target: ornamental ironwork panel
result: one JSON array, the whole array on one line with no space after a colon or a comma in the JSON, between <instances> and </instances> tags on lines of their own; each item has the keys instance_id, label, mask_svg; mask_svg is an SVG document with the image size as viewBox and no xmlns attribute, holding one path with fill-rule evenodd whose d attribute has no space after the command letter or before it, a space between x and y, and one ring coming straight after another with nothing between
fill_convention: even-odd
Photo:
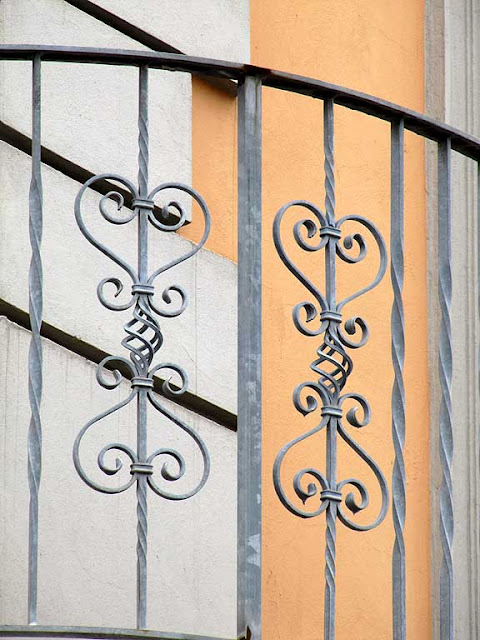
<instances>
[{"instance_id":1,"label":"ornamental ironwork panel","mask_svg":"<svg viewBox=\"0 0 480 640\"><path fill-rule=\"evenodd\" d=\"M169 370L177 374L180 382L176 388L168 377L161 388L167 396L181 395L188 389L187 373L175 363L163 362L153 365L154 359L165 341L157 317L172 318L180 315L187 307L187 293L181 286L174 284L164 289L161 295L164 307L155 302L155 281L158 276L195 255L206 242L210 229L210 214L204 200L194 189L182 183L164 183L149 191L148 184L149 152L148 125L148 67L142 65L139 72L138 169L138 188L125 178L115 174L102 174L91 178L81 187L75 202L75 216L81 232L90 243L123 269L131 281L131 299L122 305L109 300L104 293L105 284L114 285L117 297L125 287L124 283L117 277L106 277L98 284L97 295L102 305L112 311L124 311L133 307L132 319L124 325L126 335L121 344L129 353L130 360L120 356L107 356L97 367L97 382L106 389L115 389L123 379L121 373L115 369L113 382L105 376L107 365L123 363L131 375L131 391L127 398L93 418L81 429L74 443L73 459L78 475L93 489L107 494L121 493L136 483L137 505L137 628L147 629L147 544L148 540L147 497L148 488L164 499L178 501L193 497L204 485L210 472L210 459L206 445L197 433L159 401L153 391L154 375L163 370ZM116 487L102 485L90 478L81 463L80 448L84 435L98 422L135 400L137 404L137 451L122 443L116 442L105 445L98 454L98 468L109 477L122 471L123 463L117 457L115 466L108 465L105 458L107 453L114 451L124 454L130 461L130 479ZM138 227L138 263L136 269L94 237L85 224L82 213L82 198L88 188L102 180L114 181L124 186L132 196L132 211L126 215L120 214L125 200L120 192L112 190L100 199L99 210L104 219L113 225L124 225L136 220ZM149 453L147 445L147 412L148 404L191 437L200 451L203 462L203 471L200 481L189 492L175 493L162 488L155 480L153 462L158 456L165 459L161 471L162 479L173 484L187 473L185 459L179 451L171 448L161 448ZM204 217L204 230L200 241L185 254L148 272L148 237L151 230L171 233L181 228L186 221L186 211L178 201L170 201L162 207L159 216L155 212L154 198L167 190L176 190L188 194L197 202ZM106 207L108 199L117 203L119 213L113 216ZM172 210L178 214L178 220L168 223ZM181 300L176 309L172 294Z\"/></svg>"},{"instance_id":2,"label":"ornamental ironwork panel","mask_svg":"<svg viewBox=\"0 0 480 640\"><path fill-rule=\"evenodd\" d=\"M326 512L324 639L331 640L335 637L335 598L336 520L355 531L367 531L379 525L386 516L388 504L388 490L386 480L379 466L348 432L347 424L358 429L368 425L371 417L370 407L366 398L356 392L344 391L355 364L348 351L365 346L369 336L368 325L363 318L356 316L344 320L342 311L348 303L373 289L383 278L387 265L387 255L384 240L373 223L359 215L347 215L335 221L335 197L333 123L334 100L326 100L324 106L325 185L325 214L312 203L300 200L292 201L281 208L274 219L273 236L276 249L283 263L310 293L314 301L299 302L294 308L292 314L294 325L305 337L321 339L314 362L309 366L315 375L315 380L300 383L293 392L293 403L298 412L304 416L312 413L320 407L321 420L316 427L300 435L284 446L276 458L273 470L273 480L278 497L289 511L302 518L311 518ZM359 263L367 257L367 246L363 233L359 232L342 237L342 226L349 221L362 226L373 238L380 256L379 269L371 283L340 301L337 300L336 259L351 264ZM369 505L369 493L364 483L356 478L337 479L337 441L339 436L373 471L381 491L381 506L378 514L370 524L360 524L349 516L343 505L355 516ZM296 505L289 499L281 477L281 468L286 455L298 444L317 435L324 430L326 440L325 472L311 466L300 470L293 477L293 489L305 508L313 502L321 502L309 510ZM309 279L289 257L281 238L282 223L287 213L293 207L304 209L311 215L296 222L293 228L293 236L296 243L302 250L312 253L323 251L325 263L325 284L323 288ZM344 413L344 403L357 402L363 415L358 416L358 406L353 406ZM347 487L354 490L345 494Z\"/></svg>"}]
</instances>

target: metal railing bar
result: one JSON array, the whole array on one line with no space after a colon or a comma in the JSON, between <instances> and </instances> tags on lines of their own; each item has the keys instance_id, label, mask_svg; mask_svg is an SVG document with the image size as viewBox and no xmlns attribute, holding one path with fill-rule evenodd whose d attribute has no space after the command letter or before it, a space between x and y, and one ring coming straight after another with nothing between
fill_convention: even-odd
<instances>
[{"instance_id":1,"label":"metal railing bar","mask_svg":"<svg viewBox=\"0 0 480 640\"><path fill-rule=\"evenodd\" d=\"M147 475L138 473L136 488L137 505L136 509L137 517L137 628L142 629L147 628L147 536L148 532L147 499ZM139 198L148 199L149 151L148 107L148 66L142 65L139 69L138 110L138 188ZM138 460L143 461L147 459L147 389L139 388L137 394L137 452ZM148 276L148 211L140 208L138 216L138 275L140 282L144 282Z\"/></svg>"},{"instance_id":2,"label":"metal railing bar","mask_svg":"<svg viewBox=\"0 0 480 640\"><path fill-rule=\"evenodd\" d=\"M38 625L30 626L10 625L0 626L0 637L20 637L69 638L83 638L103 640L115 639L128 640L140 640L144 638L154 640L245 640L243 636L235 639L191 634L164 632L159 631L119 628L64 626L52 626Z\"/></svg>"},{"instance_id":3,"label":"metal railing bar","mask_svg":"<svg viewBox=\"0 0 480 640\"><path fill-rule=\"evenodd\" d=\"M131 391L126 398L90 419L78 432L72 448L74 466L81 479L92 489L109 495L122 493L136 484L137 544L137 577L136 582L137 628L147 629L147 562L148 544L147 491L161 498L178 502L192 498L202 489L209 477L211 465L209 451L203 439L195 430L161 403L153 392L153 375L160 370L173 373L180 388L176 391L171 387L170 378L164 384L166 394L182 394L188 387L187 371L173 361L154 364L154 358L163 345L164 337L157 318L173 318L181 315L188 305L186 291L179 284L171 284L164 289L161 296L167 308L153 301L157 277L197 254L207 241L211 227L211 216L207 205L196 189L179 182L164 182L149 190L148 78L149 66L141 63L138 67L138 182L135 186L130 180L116 173L96 175L78 191L74 206L75 217L79 230L89 243L123 269L131 283L131 297L127 303L115 304L104 291L105 284L114 284L118 295L124 286L124 275L104 278L97 287L97 297L102 306L112 311L132 310L130 319L122 325L125 334L120 345L129 352L129 360L122 356L112 356L111 362L122 361L131 371ZM132 193L134 209L128 216L113 216L105 210L105 200L111 198L121 208L123 199L115 190L103 197L98 204L100 215L112 225L131 223L134 219L137 224L137 255L136 266L131 265L94 235L85 222L82 202L90 183L101 178L122 184ZM153 216L154 196L168 189L173 189L188 194L197 203L203 222L203 231L200 239L179 256L149 270L149 226L166 233L173 232L182 227L187 213L183 206L174 199L164 206L175 208L179 215L178 223L168 226ZM95 480L82 462L82 442L89 429L132 402L137 406L136 425L136 452L125 442L110 442L99 451L96 464L106 477L117 474L123 468L120 463L113 468L103 464L106 452L123 452L130 460L130 479L115 487ZM159 448L149 453L147 431L148 409L151 405L166 421L185 433L196 447L201 456L201 475L191 487L163 486L157 482L159 474L164 481L174 483L184 476L189 466L198 469L198 464L188 466L181 451L171 446ZM113 390L122 382L118 371L109 382L104 377L105 361L97 367L96 380L103 388ZM154 463L160 456L164 459L160 472L155 473ZM179 305L172 301L171 293L179 294ZM173 460L175 464L172 471L170 464Z\"/></svg>"},{"instance_id":4,"label":"metal railing bar","mask_svg":"<svg viewBox=\"0 0 480 640\"><path fill-rule=\"evenodd\" d=\"M25 60L31 59L36 53L42 53L42 60L48 61L121 65L132 65L147 64L152 68L159 68L172 71L183 71L201 75L240 80L248 75L260 77L264 86L302 94L321 99L334 98L336 104L391 122L403 119L405 129L427 138L440 142L450 138L451 149L475 160L480 160L480 139L463 132L446 124L442 124L427 116L409 109L367 94L310 78L267 69L252 65L176 54L108 49L35 45L0 45L0 59Z\"/></svg>"},{"instance_id":5,"label":"metal railing bar","mask_svg":"<svg viewBox=\"0 0 480 640\"><path fill-rule=\"evenodd\" d=\"M337 501L329 501L326 510L325 570L324 619L324 640L334 640L335 636L336 590L336 537ZM324 101L323 118L325 188L325 211L327 224L333 227L335 223L335 182L334 159L334 101L331 97ZM335 422L329 422L326 428L327 432L326 459L327 481L329 487L337 487L337 426ZM329 242L326 247L325 260L326 286L326 301L328 308L336 308L336 277L335 272L336 246Z\"/></svg>"},{"instance_id":6,"label":"metal railing bar","mask_svg":"<svg viewBox=\"0 0 480 640\"><path fill-rule=\"evenodd\" d=\"M45 146L41 146L41 159L43 163L58 171L71 179L83 184L96 174L58 154ZM31 156L32 152L32 142L31 138L14 128L0 120L0 140L21 151ZM101 195L105 195L114 189L123 196L125 208L133 209L131 193L107 180L99 180L92 183L90 188ZM155 206L154 209L156 215L168 224L173 224L176 219L169 211L166 216L161 207ZM191 224L189 220L186 220L185 225Z\"/></svg>"},{"instance_id":7,"label":"metal railing bar","mask_svg":"<svg viewBox=\"0 0 480 640\"><path fill-rule=\"evenodd\" d=\"M246 74L245 67L242 63L235 63L185 55L145 51L98 48L43 45L0 45L0 60L31 60L37 53L42 53L42 60L46 61L95 64L104 64L116 66L138 66L146 63L150 68L155 69L193 73L208 77L224 78L236 80L243 78Z\"/></svg>"},{"instance_id":8,"label":"metal railing bar","mask_svg":"<svg viewBox=\"0 0 480 640\"><path fill-rule=\"evenodd\" d=\"M193 393L187 391L180 396L168 396L169 400L219 425L232 431L237 431L237 415ZM85 341L43 321L41 328L41 336L77 355L86 359L93 363L98 364L107 357L111 357L112 355ZM12 322L30 331L31 327L28 313L4 300L0 300L0 315L5 317ZM105 365L108 370L119 370L126 380L131 380L131 372L119 362L114 365ZM154 391L161 395L165 395L162 390L165 379L154 375ZM173 381L170 386L175 387Z\"/></svg>"},{"instance_id":9,"label":"metal railing bar","mask_svg":"<svg viewBox=\"0 0 480 640\"><path fill-rule=\"evenodd\" d=\"M392 476L392 513L395 536L392 558L393 640L406 640L406 591L404 530L405 522L406 481L404 455L405 433L405 390L403 372L404 367L405 345L404 312L402 295L404 279L404 124L401 120L392 124L391 134L391 278L393 293L393 300L391 316L391 348L394 377L391 400L392 412L392 436L395 454Z\"/></svg>"},{"instance_id":10,"label":"metal railing bar","mask_svg":"<svg viewBox=\"0 0 480 640\"><path fill-rule=\"evenodd\" d=\"M439 421L439 436L440 458L442 473L442 482L440 490L440 535L442 547L442 561L440 573L440 640L453 640L453 560L452 555L453 533L453 498L452 475L453 442L452 423L452 340L451 317L452 279L451 254L451 148L450 139L438 145L438 290L441 318L439 341L439 374L441 395Z\"/></svg>"},{"instance_id":11,"label":"metal railing bar","mask_svg":"<svg viewBox=\"0 0 480 640\"><path fill-rule=\"evenodd\" d=\"M262 497L261 478L262 472L261 443L262 409L261 405L262 353L262 265L261 261L262 243L262 221L261 198L262 176L262 143L261 132L262 110L261 104L262 90L261 79L248 76L239 86L238 109L238 308L242 310L238 320L238 467L237 512L238 516L237 605L238 634L245 634L250 640L261 640L261 519Z\"/></svg>"},{"instance_id":12,"label":"metal railing bar","mask_svg":"<svg viewBox=\"0 0 480 640\"><path fill-rule=\"evenodd\" d=\"M370 115L389 122L395 122L402 118L404 122L404 128L426 138L437 141L443 141L450 137L452 150L474 159L479 159L480 153L480 139L466 133L448 125L439 122L430 117L410 109L368 94L351 89L314 79L277 71L268 71L263 77L263 86L268 86L317 98L324 99L332 96L335 100L335 104L341 106Z\"/></svg>"},{"instance_id":13,"label":"metal railing bar","mask_svg":"<svg viewBox=\"0 0 480 640\"><path fill-rule=\"evenodd\" d=\"M29 199L29 230L31 250L31 259L29 273L29 315L31 327L31 337L28 362L28 384L31 415L28 433L28 480L30 497L29 502L29 543L28 566L28 624L36 624L37 616L39 492L41 477L42 455L42 426L40 412L43 382L43 360L41 334L43 303L43 278L41 254L41 246L43 226L43 201L41 171L41 59L37 54L33 59L32 82L32 163Z\"/></svg>"},{"instance_id":14,"label":"metal railing bar","mask_svg":"<svg viewBox=\"0 0 480 640\"><path fill-rule=\"evenodd\" d=\"M185 55L183 51L149 33L121 17L89 0L63 0L68 4L132 39L141 44L155 51ZM237 85L230 80L217 78L208 78L207 81L215 87L233 96L237 94Z\"/></svg>"}]
</instances>

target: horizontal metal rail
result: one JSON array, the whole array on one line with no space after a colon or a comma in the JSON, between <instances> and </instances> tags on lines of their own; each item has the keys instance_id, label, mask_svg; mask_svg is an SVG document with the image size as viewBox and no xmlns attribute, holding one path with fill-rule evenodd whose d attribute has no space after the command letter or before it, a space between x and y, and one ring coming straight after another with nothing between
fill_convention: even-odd
<instances>
[{"instance_id":1,"label":"horizontal metal rail","mask_svg":"<svg viewBox=\"0 0 480 640\"><path fill-rule=\"evenodd\" d=\"M329 98L334 99L336 105L343 106L390 122L402 119L404 123L404 128L426 138L440 142L449 138L451 142L451 149L475 160L480 160L480 139L407 108L358 91L310 78L268 69L252 65L169 53L75 47L32 45L0 45L0 60L30 60L39 53L43 61L139 66L145 64L152 68L240 80L248 75L261 76L263 86L306 95L323 100Z\"/></svg>"},{"instance_id":2,"label":"horizontal metal rail","mask_svg":"<svg viewBox=\"0 0 480 640\"><path fill-rule=\"evenodd\" d=\"M161 632L147 630L110 628L100 627L60 626L30 625L0 626L0 637L20 637L24 636L46 638L83 638L103 640L110 639L133 640L141 639L160 640L233 640L201 635L179 633ZM237 640L244 640L243 637L234 639Z\"/></svg>"}]
</instances>

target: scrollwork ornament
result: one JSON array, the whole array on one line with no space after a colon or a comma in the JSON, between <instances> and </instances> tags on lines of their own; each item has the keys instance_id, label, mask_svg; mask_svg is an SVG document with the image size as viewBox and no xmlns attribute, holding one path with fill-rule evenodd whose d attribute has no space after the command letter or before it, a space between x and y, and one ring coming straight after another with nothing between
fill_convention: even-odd
<instances>
[{"instance_id":1,"label":"scrollwork ornament","mask_svg":"<svg viewBox=\"0 0 480 640\"><path fill-rule=\"evenodd\" d=\"M369 340L369 330L366 320L359 316L343 317L343 309L351 301L365 294L379 284L386 272L387 258L385 244L379 231L368 219L358 215L347 215L337 221L321 212L314 204L296 199L278 210L273 227L273 238L279 257L287 268L304 286L311 296L310 300L300 302L293 308L293 322L297 330L307 337L321 337L322 341L310 368L315 373L315 379L298 384L293 393L293 405L302 416L309 416L319 411L323 417L318 426L295 438L283 447L276 458L273 471L273 480L276 492L283 505L293 514L303 518L317 517L330 508L327 538L327 582L332 579L332 560L334 556L332 515L348 528L358 531L366 531L378 526L385 517L388 507L388 490L384 475L377 464L348 433L342 421L357 429L366 427L371 421L371 408L364 396L351 392L345 393L344 389L353 370L353 360L347 351L363 347ZM352 477L339 481L336 476L338 436L361 458L375 478L381 495L379 512L367 523L356 519L357 515L367 511L371 502L369 490L363 481ZM283 243L282 236L288 212L295 208L307 209L311 217L294 222L290 232L294 242L301 250L313 255L322 252L325 257L325 295L294 263ZM369 242L368 235L378 249L379 265L373 280L338 303L334 296L336 289L336 259L353 266L367 259ZM282 469L286 457L303 442L313 443L320 433L325 434L327 445L326 474L314 466L301 469L294 474L291 484L285 484ZM362 230L343 236L343 227L347 222L360 226Z\"/></svg>"},{"instance_id":2,"label":"scrollwork ornament","mask_svg":"<svg viewBox=\"0 0 480 640\"><path fill-rule=\"evenodd\" d=\"M74 464L81 478L93 489L106 493L118 493L130 488L141 473L147 475L147 483L156 494L170 500L183 500L196 494L207 480L210 462L206 446L196 432L175 416L157 400L153 392L154 376L163 371L172 373L162 383L161 388L164 395L173 397L181 395L188 389L187 374L175 363L153 364L154 357L162 346L164 338L157 317L172 318L182 314L188 305L187 293L180 284L170 284L158 294L164 306L154 303L156 277L195 255L206 242L210 228L210 215L206 203L194 189L181 183L164 183L152 190L146 199L142 197L130 181L115 174L101 174L88 180L80 190L75 203L75 214L80 230L89 242L124 270L131 280L132 292L130 299L124 303L115 303L105 295L106 287L113 287L113 298L118 297L126 286L119 277L106 277L98 283L97 296L102 305L111 311L125 311L133 307L132 319L124 324L125 336L121 343L130 354L130 359L118 356L108 356L101 361L97 369L97 382L106 389L113 390L119 386L123 378L119 368L132 379L132 390L127 398L91 420L82 428L74 444ZM111 464L112 451L130 460L131 477L124 483L116 487L109 487L90 478L80 462L81 443L89 430L105 418L129 404L134 398L144 402L148 399L150 405L192 439L201 454L204 469L201 479L192 490L177 495L160 488L154 479L152 462L161 457L166 458L160 472L161 478L172 484L185 476L187 467L184 457L178 452L169 448L159 448L152 455L143 457L124 444L114 443L105 446L98 455L97 468L106 476L117 476L125 466L120 456ZM86 191L97 183L106 180L117 182L128 191L133 203L132 211L126 215L119 214L125 206L125 194L113 189L100 199L99 210L101 217L110 224L125 225L137 218L140 225L148 225L161 232L177 231L186 221L186 211L183 205L173 199L160 206L160 215L155 212L154 198L168 191L177 190L192 197L199 206L204 222L204 230L200 241L179 257L158 267L149 276L141 266L147 263L147 255L139 256L139 269L134 268L94 236L85 223L82 204ZM116 205L115 215L107 208L111 201ZM177 212L178 220L171 223L171 212ZM137 426L145 431L146 424Z\"/></svg>"},{"instance_id":3,"label":"scrollwork ornament","mask_svg":"<svg viewBox=\"0 0 480 640\"><path fill-rule=\"evenodd\" d=\"M275 218L273 236L276 249L283 263L290 271L305 287L313 297L315 301L304 301L295 306L293 312L293 320L297 330L308 336L317 336L322 334L326 327L326 322L321 321L318 327L313 326L313 321L321 317L321 312L327 308L326 299L317 287L297 267L289 256L283 244L280 231L282 222L287 211L294 207L306 209L311 214L312 218L305 218L295 224L293 234L295 240L298 246L307 252L315 252L324 248L328 239L322 236L316 244L308 242L302 234L302 229L306 230L308 240L320 233L320 229L326 226L325 216L315 205L307 201L299 200L294 200L283 206L278 212Z\"/></svg>"},{"instance_id":4,"label":"scrollwork ornament","mask_svg":"<svg viewBox=\"0 0 480 640\"><path fill-rule=\"evenodd\" d=\"M73 447L73 461L80 478L94 490L107 494L120 493L136 485L137 545L137 629L147 629L147 611L148 491L167 500L178 501L187 499L198 493L207 481L211 469L207 447L199 434L171 411L154 390L158 373L164 378L159 390L162 395L173 399L185 393L188 387L187 373L174 362L154 362L165 341L161 322L181 315L188 306L187 292L180 284L168 282L157 292L157 279L192 257L204 246L210 231L210 214L206 203L196 189L179 182L165 182L149 190L148 65L139 66L138 139L138 188L129 180L113 173L93 176L81 188L75 200L75 216L80 231L90 244L116 264L123 274L108 275L98 282L97 297L102 306L113 312L125 312L131 309L131 316L123 326L125 334L121 342L129 357L108 355L97 366L97 382L105 389L119 393L124 374L131 382L130 394L115 405L88 421L78 434ZM82 465L82 455L87 449L85 439L100 422L127 406L136 401L136 450L122 442L113 442L102 447L97 456L96 473L118 482L115 486L91 477L90 468ZM198 243L185 242L186 252L150 270L148 249L150 233L172 234L182 228L188 220L185 198L192 199L203 220L203 232ZM135 267L97 238L85 216L85 197L91 188L104 193L98 204L97 221L124 228L125 234L134 222L137 227L134 239L137 250L137 259ZM161 446L150 452L148 445L148 418L152 409L189 441L202 462L188 465L184 453L171 446ZM194 482L189 481L193 471L201 477ZM130 296L121 296L130 287Z\"/></svg>"}]
</instances>

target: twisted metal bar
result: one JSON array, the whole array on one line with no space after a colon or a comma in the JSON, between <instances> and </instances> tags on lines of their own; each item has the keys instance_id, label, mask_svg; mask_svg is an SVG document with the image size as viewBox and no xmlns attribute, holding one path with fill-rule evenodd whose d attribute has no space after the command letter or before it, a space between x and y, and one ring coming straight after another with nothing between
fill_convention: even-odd
<instances>
[{"instance_id":1,"label":"twisted metal bar","mask_svg":"<svg viewBox=\"0 0 480 640\"><path fill-rule=\"evenodd\" d=\"M335 567L336 559L336 513L337 507L333 502L329 502L326 511L326 541L325 564L325 581L324 616L324 639L335 638L335 625L336 571Z\"/></svg>"},{"instance_id":2,"label":"twisted metal bar","mask_svg":"<svg viewBox=\"0 0 480 640\"><path fill-rule=\"evenodd\" d=\"M452 555L453 533L453 498L452 475L453 442L452 423L452 347L451 314L450 310L452 293L451 250L451 147L450 138L438 144L438 268L439 278L438 285L441 320L439 340L439 374L441 393L439 424L440 437L439 441L442 472L442 482L440 492L440 534L442 546L442 561L440 579L440 640L453 640L453 560Z\"/></svg>"},{"instance_id":3,"label":"twisted metal bar","mask_svg":"<svg viewBox=\"0 0 480 640\"><path fill-rule=\"evenodd\" d=\"M138 190L141 199L147 197L148 191L149 150L148 115L148 65L141 65L139 69L139 101L138 124L138 145L139 149L138 158Z\"/></svg>"},{"instance_id":4,"label":"twisted metal bar","mask_svg":"<svg viewBox=\"0 0 480 640\"><path fill-rule=\"evenodd\" d=\"M323 335L323 340L310 367L317 380L302 382L293 391L293 405L305 417L318 409L320 398L322 420L318 426L295 438L284 446L277 456L273 470L274 487L281 502L292 513L303 518L312 518L326 511L324 640L335 640L336 556L336 519L352 530L367 531L379 525L386 516L388 505L388 489L384 475L376 463L347 432L342 422L345 403L358 402L364 415L358 417L356 405L345 412L345 420L351 427L362 428L370 423L370 408L365 398L356 393L342 393L353 368L353 361L345 349L356 349L366 344L369 336L368 327L364 319L356 316L344 320L341 312L346 304L369 291L379 283L385 274L387 264L385 244L379 232L371 222L362 216L351 215L335 220L333 117L333 99L324 102L325 172L325 216L314 204L301 200L293 201L282 207L276 215L273 231L275 247L283 263L313 296L314 302L308 300L295 305L292 314L294 324L301 333L310 337ZM345 223L360 225L370 233L378 249L380 258L378 272L370 283L338 303L336 293L336 258L352 265L362 261L367 254L367 244L362 233L358 232L342 237L342 228ZM375 476L381 495L381 507L376 517L366 524L362 524L349 517L343 509L343 503L354 516L369 506L369 493L364 483L354 478L337 481L337 435L366 463ZM320 496L320 505L309 509L298 507L288 494L281 477L283 461L294 447L322 432L326 432L326 475L314 467L303 468L294 475L292 486L294 492L304 505L316 496ZM296 244L303 250L311 253L325 250L325 294L303 274L286 252L281 237L282 222L287 211L294 207L307 210L311 217L301 219L294 224L293 235ZM344 495L343 491L348 485L355 490ZM303 483L304 477L314 480L305 487Z\"/></svg>"},{"instance_id":5,"label":"twisted metal bar","mask_svg":"<svg viewBox=\"0 0 480 640\"><path fill-rule=\"evenodd\" d=\"M144 283L148 275L148 218L150 206L145 199L148 193L149 147L148 124L148 66L140 65L139 72L138 143L139 148L138 159L138 189L139 199L135 202L138 221L138 275L140 283ZM134 320L126 325L125 330L130 336L121 343L131 351L130 356L138 377L146 377L155 353L164 341L158 325L149 308L148 293L144 292L138 295L134 311ZM147 559L148 531L147 486L145 468L138 465L130 471L136 476L137 518L137 627L145 629L147 625ZM137 395L137 455L140 465L145 463L147 455L147 388L139 385ZM147 335L150 330L154 336Z\"/></svg>"},{"instance_id":6,"label":"twisted metal bar","mask_svg":"<svg viewBox=\"0 0 480 640\"><path fill-rule=\"evenodd\" d=\"M334 134L333 130L334 124L334 100L331 98L324 101L324 152L325 190L325 209L327 221L333 223L335 216L335 186L334 163Z\"/></svg>"},{"instance_id":7,"label":"twisted metal bar","mask_svg":"<svg viewBox=\"0 0 480 640\"><path fill-rule=\"evenodd\" d=\"M132 281L131 298L126 303L115 303L105 297L104 287L108 284L115 286L115 298L122 292L124 285L118 277L103 278L97 289L97 295L102 305L113 311L127 310L133 306L133 318L124 324L125 336L120 344L129 351L130 361L120 357L109 356L100 363L97 370L97 381L106 389L116 389L123 378L118 370L113 372L113 380L106 377L106 365L115 361L121 362L130 370L132 391L126 399L92 419L82 428L75 441L73 455L75 467L83 481L95 490L105 493L119 493L128 489L136 482L137 548L137 629L147 629L147 574L148 524L147 489L168 500L184 500L196 494L204 485L209 475L210 463L207 449L201 438L194 431L159 403L153 393L153 376L160 369L170 369L181 378L180 386L176 390L167 379L161 388L166 395L177 395L185 392L188 386L186 373L174 363L163 363L153 366L153 360L163 343L163 334L155 316L172 317L180 315L187 306L186 292L178 285L172 285L163 290L162 299L168 305L172 304L172 292L181 298L180 308L163 309L154 304L155 280L158 276L195 255L206 242L210 228L210 216L207 205L195 190L181 183L163 183L148 193L148 69L144 64L139 70L138 163L138 189L129 181L115 174L105 174L89 179L80 190L75 203L75 216L80 229L89 242L123 269ZM109 476L117 475L124 467L119 457L113 466L106 462L106 454L114 451L130 459L130 479L117 487L105 486L90 478L83 468L80 458L80 447L85 436L91 427L131 402L135 397L137 404L137 447L135 452L126 444L112 443L102 448L97 460L100 471ZM186 213L178 201L170 201L161 210L166 212L172 207L179 215L179 221L172 224L155 217L153 197L172 188L188 194L199 204L204 220L204 231L200 241L184 254L148 273L148 243L149 225L163 232L176 231L186 222ZM126 186L132 196L133 212L125 216L120 213L113 214L107 208L107 200L116 202L119 213L125 203L122 194L113 190L100 200L99 209L104 219L111 224L124 225L137 218L138 226L137 265L136 269L95 238L85 224L82 211L82 200L86 190L107 177ZM160 448L148 456L147 437L147 410L149 403L168 420L188 435L199 450L203 461L203 472L201 478L191 489L180 494L166 491L153 480L155 458L162 455L174 460L179 468L171 470L170 462L164 462L159 473L164 481L172 483L181 479L186 473L186 464L182 455L173 449Z\"/></svg>"},{"instance_id":8,"label":"twisted metal bar","mask_svg":"<svg viewBox=\"0 0 480 640\"><path fill-rule=\"evenodd\" d=\"M137 627L144 630L147 626L147 561L148 529L147 492L147 478L146 473L153 471L147 467L137 466L130 471L137 481L136 488L137 506L136 510L137 516ZM137 456L141 464L147 457L146 428L147 422L146 389L139 389L137 396Z\"/></svg>"},{"instance_id":9,"label":"twisted metal bar","mask_svg":"<svg viewBox=\"0 0 480 640\"><path fill-rule=\"evenodd\" d=\"M404 313L402 295L404 276L404 167L403 161L404 147L404 124L402 120L392 124L391 133L391 277L393 292L393 301L391 317L391 348L394 373L394 381L392 391L392 434L395 456L392 477L392 512L395 536L392 558L393 640L406 640L406 592L404 528L405 522L406 481L404 455L405 433L405 391L403 375L405 346L404 327Z\"/></svg>"},{"instance_id":10,"label":"twisted metal bar","mask_svg":"<svg viewBox=\"0 0 480 640\"><path fill-rule=\"evenodd\" d=\"M324 609L324 640L334 640L335 634L336 561L336 503L329 500L326 515L325 584ZM324 344L318 351L319 358L314 365L314 371L320 374L319 382L330 394L332 400L338 397L340 390L345 383L348 375L348 360L344 355L344 351L338 343L332 330L331 341L326 331ZM324 132L325 208L327 224L333 227L335 218L334 136L334 99L327 99L324 103L324 115L323 120ZM326 295L327 309L336 309L336 235L327 234L327 242L325 248L325 263ZM337 480L336 418L331 418L327 425L327 483L330 490L336 490Z\"/></svg>"},{"instance_id":11,"label":"twisted metal bar","mask_svg":"<svg viewBox=\"0 0 480 640\"><path fill-rule=\"evenodd\" d=\"M337 482L337 443L336 439L337 419L331 415L326 429L327 447L327 492L323 492L323 497L327 493L328 499L323 500L327 503L326 516L325 576L324 615L324 640L332 640L335 636L336 566L336 532L337 504L340 496L335 494Z\"/></svg>"},{"instance_id":12,"label":"twisted metal bar","mask_svg":"<svg viewBox=\"0 0 480 640\"><path fill-rule=\"evenodd\" d=\"M32 168L29 199L29 229L32 254L29 275L29 314L31 326L31 339L29 353L29 399L31 411L31 417L28 434L28 478L30 494L29 515L29 560L28 583L28 616L29 624L37 624L38 546L39 487L41 478L42 448L42 429L40 411L43 381L43 362L40 332L42 322L43 302L43 279L41 255L40 251L42 238L43 216L43 201L41 171L41 59L39 54L33 58L32 81Z\"/></svg>"}]
</instances>

